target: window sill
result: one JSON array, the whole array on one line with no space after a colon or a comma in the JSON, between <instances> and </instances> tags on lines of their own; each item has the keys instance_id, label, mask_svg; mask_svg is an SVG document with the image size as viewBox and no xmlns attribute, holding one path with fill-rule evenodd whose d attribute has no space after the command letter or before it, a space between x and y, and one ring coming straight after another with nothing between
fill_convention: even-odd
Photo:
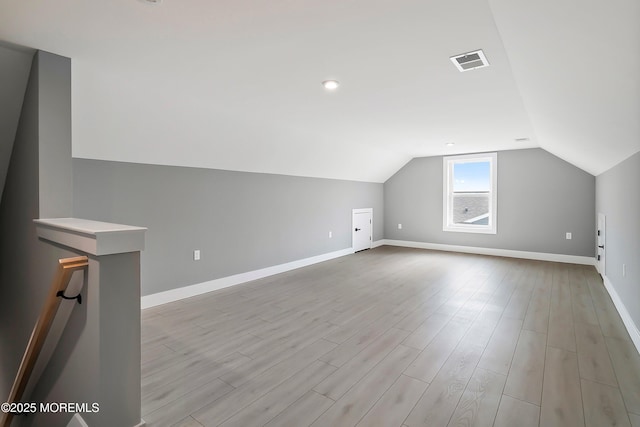
<instances>
[{"instance_id":1,"label":"window sill","mask_svg":"<svg viewBox=\"0 0 640 427\"><path fill-rule=\"evenodd\" d=\"M459 232L463 233L484 234L497 234L497 230L494 228L485 228L457 227L453 227L445 226L442 231L449 232Z\"/></svg>"}]
</instances>

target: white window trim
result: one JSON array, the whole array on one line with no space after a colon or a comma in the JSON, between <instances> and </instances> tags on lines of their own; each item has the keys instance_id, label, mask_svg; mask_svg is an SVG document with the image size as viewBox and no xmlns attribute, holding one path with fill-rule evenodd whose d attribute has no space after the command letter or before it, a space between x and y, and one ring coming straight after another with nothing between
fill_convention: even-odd
<instances>
[{"instance_id":1,"label":"white window trim","mask_svg":"<svg viewBox=\"0 0 640 427\"><path fill-rule=\"evenodd\" d=\"M493 234L497 234L497 153L484 153L443 157L443 231L472 233ZM450 207L452 202L453 174L453 165L456 163L484 161L485 160L490 162L490 189L491 199L488 225L466 224L454 224L453 221Z\"/></svg>"}]
</instances>

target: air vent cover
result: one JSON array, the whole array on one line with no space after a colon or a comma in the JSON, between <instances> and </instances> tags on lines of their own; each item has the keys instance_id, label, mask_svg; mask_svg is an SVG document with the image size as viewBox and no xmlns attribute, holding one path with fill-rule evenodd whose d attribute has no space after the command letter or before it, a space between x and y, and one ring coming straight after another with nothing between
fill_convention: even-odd
<instances>
[{"instance_id":1,"label":"air vent cover","mask_svg":"<svg viewBox=\"0 0 640 427\"><path fill-rule=\"evenodd\" d=\"M485 67L490 65L487 59L482 50L478 50L454 56L450 58L458 70L462 72Z\"/></svg>"}]
</instances>

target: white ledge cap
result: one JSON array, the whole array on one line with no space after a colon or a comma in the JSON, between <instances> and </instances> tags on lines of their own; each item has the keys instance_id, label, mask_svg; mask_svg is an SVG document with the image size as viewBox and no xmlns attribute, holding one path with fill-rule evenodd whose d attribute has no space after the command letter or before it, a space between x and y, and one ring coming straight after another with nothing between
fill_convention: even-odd
<instances>
[{"instance_id":1,"label":"white ledge cap","mask_svg":"<svg viewBox=\"0 0 640 427\"><path fill-rule=\"evenodd\" d=\"M73 218L57 218L53 219L35 219L38 237L84 252L97 256L140 251L144 249L146 228L140 227Z\"/></svg>"}]
</instances>

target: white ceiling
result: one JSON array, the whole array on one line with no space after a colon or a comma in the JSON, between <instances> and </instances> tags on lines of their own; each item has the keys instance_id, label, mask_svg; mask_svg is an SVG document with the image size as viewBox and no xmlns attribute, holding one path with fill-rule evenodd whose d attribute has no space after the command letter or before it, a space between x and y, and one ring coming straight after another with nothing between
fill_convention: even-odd
<instances>
[{"instance_id":1,"label":"white ceiling","mask_svg":"<svg viewBox=\"0 0 640 427\"><path fill-rule=\"evenodd\" d=\"M595 175L640 150L640 3L636 0L583 1L557 0L453 0L449 1L401 0L268 0L165 0L158 6L138 0L38 0L26 1L0 0L0 40L44 50L73 58L73 156L90 158L383 182L413 157L540 146ZM482 47L492 66L459 74L448 57ZM337 92L325 92L320 83L332 77L342 82ZM515 143L514 138L530 137L527 143Z\"/></svg>"}]
</instances>

